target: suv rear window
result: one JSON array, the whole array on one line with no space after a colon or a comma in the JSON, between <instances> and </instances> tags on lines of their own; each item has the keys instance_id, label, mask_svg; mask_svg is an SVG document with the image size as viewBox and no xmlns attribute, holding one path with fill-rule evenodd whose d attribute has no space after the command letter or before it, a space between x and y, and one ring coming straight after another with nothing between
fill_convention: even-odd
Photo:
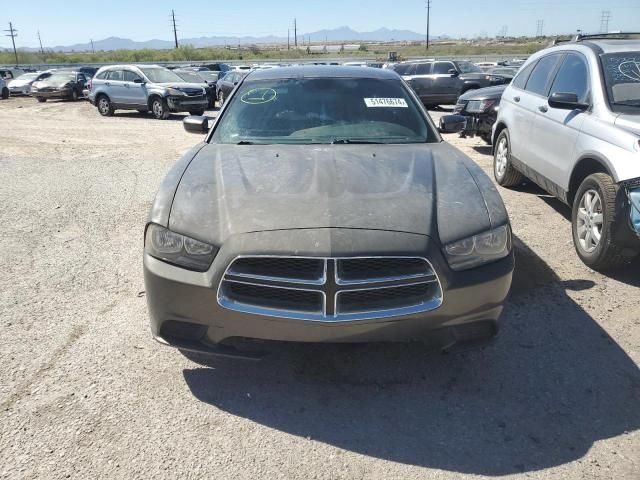
<instances>
[{"instance_id":1,"label":"suv rear window","mask_svg":"<svg viewBox=\"0 0 640 480\"><path fill-rule=\"evenodd\" d=\"M395 64L397 65L393 65L392 69L397 73L400 75L408 75L409 70L416 65L412 64Z\"/></svg>"},{"instance_id":2,"label":"suv rear window","mask_svg":"<svg viewBox=\"0 0 640 480\"><path fill-rule=\"evenodd\" d=\"M529 78L526 85L526 90L539 95L546 96L547 88L549 83L550 77L553 72L558 60L561 56L561 54L553 54L544 57L538 61Z\"/></svg>"},{"instance_id":3,"label":"suv rear window","mask_svg":"<svg viewBox=\"0 0 640 480\"><path fill-rule=\"evenodd\" d=\"M448 74L450 69L451 70L455 70L455 66L450 62L435 62L434 64L432 73L435 74Z\"/></svg>"}]
</instances>

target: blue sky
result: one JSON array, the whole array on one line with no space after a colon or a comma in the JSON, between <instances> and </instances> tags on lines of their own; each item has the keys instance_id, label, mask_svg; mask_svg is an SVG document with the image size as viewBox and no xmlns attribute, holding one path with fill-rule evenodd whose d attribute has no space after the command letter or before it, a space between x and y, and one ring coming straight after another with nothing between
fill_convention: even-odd
<instances>
[{"instance_id":1,"label":"blue sky","mask_svg":"<svg viewBox=\"0 0 640 480\"><path fill-rule=\"evenodd\" d=\"M155 38L171 40L172 36L169 17L171 9L175 8L180 38L204 36L285 35L295 16L298 20L299 34L347 25L359 31L368 31L382 27L411 30L421 33L425 31L426 13L425 0L402 0L394 2L387 0L325 0L321 1L299 0L271 0L209 1L191 0L187 2L156 0L152 2L140 0L109 0L105 2L93 0L32 0L18 1L2 0L3 5L0 11L0 28L6 29L10 20L19 31L17 42L19 46L36 47L38 29L46 47L79 43L115 36L141 41ZM536 31L536 21L543 18L545 34L568 33L580 28L584 31L599 31L601 10L611 10L610 30L640 30L640 0L539 0L513 0L509 1L487 0L432 0L431 30L434 35L443 34L472 36L483 33L494 35L506 24L511 35L533 35ZM10 48L10 38L1 36L0 48Z\"/></svg>"}]
</instances>

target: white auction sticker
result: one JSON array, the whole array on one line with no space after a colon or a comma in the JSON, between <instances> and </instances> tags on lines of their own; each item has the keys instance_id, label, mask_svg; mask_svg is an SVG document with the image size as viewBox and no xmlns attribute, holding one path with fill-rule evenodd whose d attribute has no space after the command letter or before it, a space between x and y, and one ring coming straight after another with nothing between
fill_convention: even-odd
<instances>
[{"instance_id":1,"label":"white auction sticker","mask_svg":"<svg viewBox=\"0 0 640 480\"><path fill-rule=\"evenodd\" d=\"M375 107L394 107L409 108L404 98L364 98L366 106L370 108Z\"/></svg>"}]
</instances>

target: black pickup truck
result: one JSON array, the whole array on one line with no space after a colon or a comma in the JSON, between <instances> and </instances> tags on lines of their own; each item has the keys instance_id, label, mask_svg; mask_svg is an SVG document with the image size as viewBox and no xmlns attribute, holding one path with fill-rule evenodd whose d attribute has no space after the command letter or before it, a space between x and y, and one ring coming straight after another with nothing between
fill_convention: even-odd
<instances>
[{"instance_id":1,"label":"black pickup truck","mask_svg":"<svg viewBox=\"0 0 640 480\"><path fill-rule=\"evenodd\" d=\"M483 72L480 68L468 61L421 61L417 62L395 64L392 68L404 78L414 90L425 106L432 106L446 104L455 104L460 95L470 90L510 83L511 77Z\"/></svg>"}]
</instances>

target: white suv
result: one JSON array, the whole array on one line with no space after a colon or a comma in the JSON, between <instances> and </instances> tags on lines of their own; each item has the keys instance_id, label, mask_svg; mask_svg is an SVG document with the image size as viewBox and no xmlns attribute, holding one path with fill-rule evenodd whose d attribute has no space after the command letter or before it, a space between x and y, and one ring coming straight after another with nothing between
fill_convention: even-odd
<instances>
[{"instance_id":1,"label":"white suv","mask_svg":"<svg viewBox=\"0 0 640 480\"><path fill-rule=\"evenodd\" d=\"M572 207L572 223L573 239L577 253L584 263L595 269L605 269L626 262L640 253L640 41L631 39L631 34L579 36L571 42L556 45L531 56L502 95L501 105L492 135L494 147L494 175L499 184L506 187L517 185L527 178Z\"/></svg>"}]
</instances>

